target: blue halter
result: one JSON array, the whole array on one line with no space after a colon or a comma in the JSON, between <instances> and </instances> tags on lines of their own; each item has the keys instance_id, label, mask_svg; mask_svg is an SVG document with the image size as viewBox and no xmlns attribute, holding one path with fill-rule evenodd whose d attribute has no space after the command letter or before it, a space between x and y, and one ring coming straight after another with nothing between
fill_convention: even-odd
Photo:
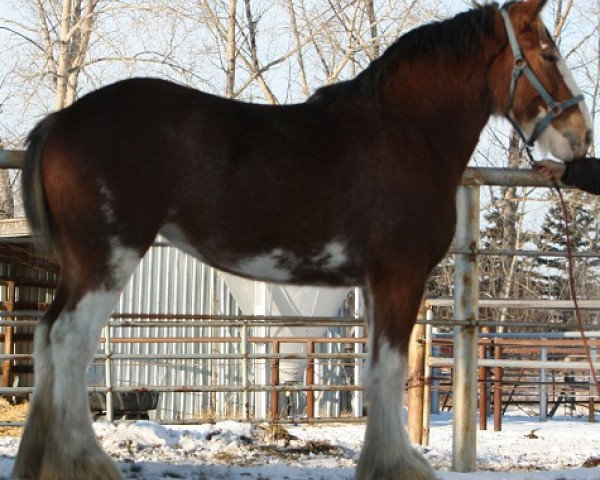
<instances>
[{"instance_id":1,"label":"blue halter","mask_svg":"<svg viewBox=\"0 0 600 480\"><path fill-rule=\"evenodd\" d=\"M504 21L509 43L511 47L514 57L514 65L510 87L509 95L509 101L506 116L513 125L521 137L523 141L528 147L532 146L546 128L550 125L551 121L559 115L565 110L585 100L582 93L563 102L556 102L544 87L528 64L523 55L520 48L511 22L507 10L502 8L500 12ZM512 113L512 107L514 99L516 83L523 73L548 106L548 111L544 118L537 123L531 136L528 140L525 134L516 121L516 119Z\"/></svg>"}]
</instances>

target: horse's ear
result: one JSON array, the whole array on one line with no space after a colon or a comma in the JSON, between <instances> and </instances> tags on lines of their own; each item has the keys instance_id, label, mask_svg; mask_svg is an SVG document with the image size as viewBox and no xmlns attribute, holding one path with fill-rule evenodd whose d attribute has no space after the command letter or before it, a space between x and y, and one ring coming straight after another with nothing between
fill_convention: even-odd
<instances>
[{"instance_id":1,"label":"horse's ear","mask_svg":"<svg viewBox=\"0 0 600 480\"><path fill-rule=\"evenodd\" d=\"M537 17L546 4L548 0L527 0L522 4L524 14L528 16L531 21L536 17Z\"/></svg>"}]
</instances>

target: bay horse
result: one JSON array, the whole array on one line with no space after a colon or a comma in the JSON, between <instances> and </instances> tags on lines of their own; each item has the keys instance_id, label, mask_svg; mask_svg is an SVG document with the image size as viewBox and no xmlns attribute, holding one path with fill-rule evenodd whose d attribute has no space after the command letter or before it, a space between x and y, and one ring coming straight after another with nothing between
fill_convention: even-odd
<instances>
[{"instance_id":1,"label":"bay horse","mask_svg":"<svg viewBox=\"0 0 600 480\"><path fill-rule=\"evenodd\" d=\"M200 260L225 271L258 280L302 285L361 286L367 291L371 354L367 390L369 409L365 440L356 471L357 480L434 480L435 474L425 459L410 447L402 415L407 344L429 272L444 255L452 239L455 225L455 194L481 132L491 114L508 116L531 140L534 134L541 145L566 162L583 156L591 143L591 120L576 85L539 15L545 0L483 5L444 21L424 25L400 37L384 54L354 79L321 88L305 103L283 106L258 105L228 100L158 79L129 79L100 89L42 120L30 134L23 174L24 204L33 232L47 240L60 264L62 274L54 300L35 333L35 389L14 469L14 478L42 480L117 480L122 475L94 438L86 394L85 371L97 346L99 335L133 270L159 233Z\"/></svg>"}]
</instances>

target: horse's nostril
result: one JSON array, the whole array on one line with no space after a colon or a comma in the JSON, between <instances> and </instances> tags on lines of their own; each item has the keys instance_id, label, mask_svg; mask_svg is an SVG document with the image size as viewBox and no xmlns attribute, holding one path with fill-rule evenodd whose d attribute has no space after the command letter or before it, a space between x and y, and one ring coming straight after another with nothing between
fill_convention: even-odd
<instances>
[{"instance_id":1,"label":"horse's nostril","mask_svg":"<svg viewBox=\"0 0 600 480\"><path fill-rule=\"evenodd\" d=\"M593 133L592 129L588 129L585 136L585 141L588 146L592 144L593 140Z\"/></svg>"}]
</instances>

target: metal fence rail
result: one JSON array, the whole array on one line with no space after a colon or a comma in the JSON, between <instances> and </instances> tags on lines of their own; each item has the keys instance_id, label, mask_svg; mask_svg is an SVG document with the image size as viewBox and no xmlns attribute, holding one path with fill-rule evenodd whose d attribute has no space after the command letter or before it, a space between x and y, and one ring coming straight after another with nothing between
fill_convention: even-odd
<instances>
[{"instance_id":1,"label":"metal fence rail","mask_svg":"<svg viewBox=\"0 0 600 480\"><path fill-rule=\"evenodd\" d=\"M342 332L363 326L363 319L357 318L265 317L239 317L208 315L164 315L120 314L114 316L105 327L100 342L104 350L94 356L94 364L104 364L104 380L102 385L88 386L88 392L106 393L106 418L114 421L114 395L121 392L198 393L240 393L243 397L243 406L247 405L251 394L269 394L269 418L257 418L250 415L248 407L242 409L241 419L258 421L279 419L281 400L278 393L296 393L305 395L305 413L296 413L294 420L306 419L311 421L317 419L315 408L315 393L332 392L347 392L358 396L364 389L361 383L355 382L345 385L317 381L316 369L346 368L355 371L363 368L368 355L354 346L366 344L366 338L346 335L318 338L296 337L263 337L249 334L251 327L264 327L279 328L285 326L302 327L318 325L334 327ZM214 383L207 385L156 385L150 386L120 385L114 375L115 365L124 362L157 365L167 361L184 361L187 365L199 361L210 362L223 361L237 365L242 375L232 384ZM224 337L219 336L191 338L183 336L157 337L118 337L113 334L114 327L132 329L150 324L174 331L181 326L190 326L183 320L188 317L202 326L225 326L236 329L237 335ZM163 345L175 343L230 344L237 345L239 353L227 353L216 351L208 353L114 353L114 348L120 344ZM303 382L295 384L279 384L281 361L297 361L307 365ZM255 362L262 362L268 371L267 383L258 383L250 381L250 373ZM33 387L0 387L0 396L25 396L33 392ZM0 354L0 362L30 362L33 358L33 353L19 354ZM288 353L279 351L285 344L302 344L306 346L305 353ZM38 321L22 321L0 320L0 326L34 326ZM334 352L318 351L317 346L333 346ZM14 425L14 422L0 422L0 426ZM263 351L258 351L259 344L268 347ZM333 422L340 417L327 418Z\"/></svg>"}]
</instances>

